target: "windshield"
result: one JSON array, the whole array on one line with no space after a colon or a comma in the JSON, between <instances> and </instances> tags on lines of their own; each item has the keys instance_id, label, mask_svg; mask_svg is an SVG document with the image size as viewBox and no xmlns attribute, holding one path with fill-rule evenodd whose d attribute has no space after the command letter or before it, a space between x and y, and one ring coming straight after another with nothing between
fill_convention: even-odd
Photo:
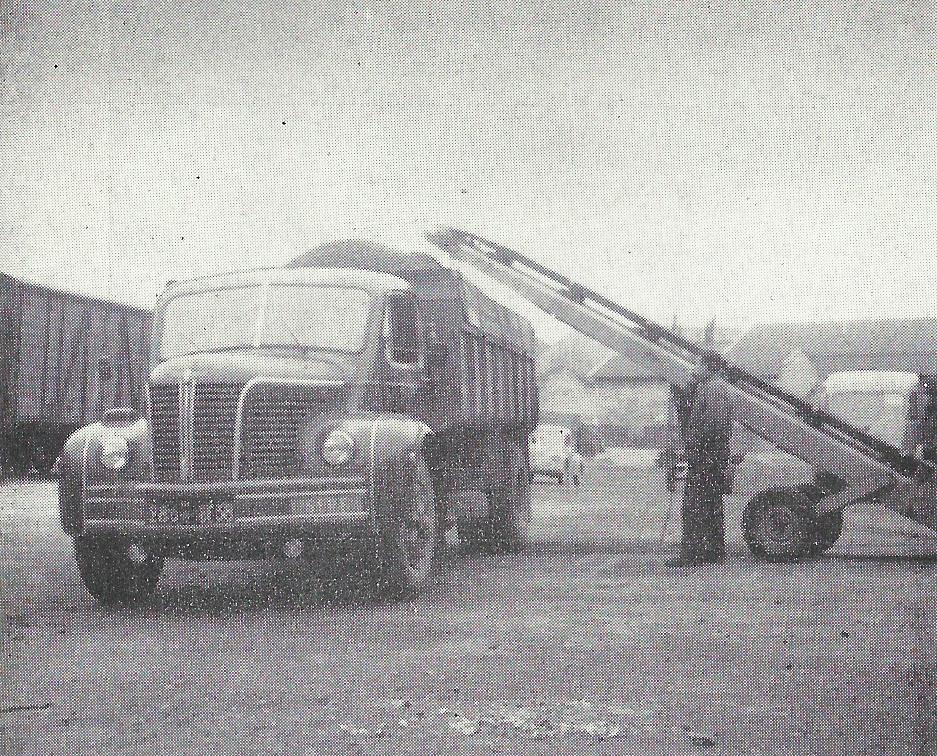
<instances>
[{"instance_id":1,"label":"windshield","mask_svg":"<svg viewBox=\"0 0 937 756\"><path fill-rule=\"evenodd\" d=\"M173 298L165 308L159 355L164 360L195 353L255 347L292 347L313 348L352 353L362 348L372 297L364 290L342 287L284 285L274 284L267 287L257 285L200 292Z\"/></svg>"},{"instance_id":2,"label":"windshield","mask_svg":"<svg viewBox=\"0 0 937 756\"><path fill-rule=\"evenodd\" d=\"M537 445L561 447L566 443L570 433L569 429L562 426L550 425L538 425L531 437L533 443Z\"/></svg>"},{"instance_id":3,"label":"windshield","mask_svg":"<svg viewBox=\"0 0 937 756\"><path fill-rule=\"evenodd\" d=\"M894 446L902 447L908 410L908 400L906 395L898 393L866 392L838 392L828 396L829 411L846 422Z\"/></svg>"}]
</instances>

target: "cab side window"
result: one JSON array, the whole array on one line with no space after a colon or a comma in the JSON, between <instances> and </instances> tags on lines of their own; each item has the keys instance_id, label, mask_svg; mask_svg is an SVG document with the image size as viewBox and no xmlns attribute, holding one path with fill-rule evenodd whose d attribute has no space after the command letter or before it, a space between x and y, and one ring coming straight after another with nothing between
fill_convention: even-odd
<instances>
[{"instance_id":1,"label":"cab side window","mask_svg":"<svg viewBox=\"0 0 937 756\"><path fill-rule=\"evenodd\" d=\"M409 366L416 365L419 360L419 333L418 314L416 300L413 294L409 292L391 294L388 300L385 323L385 339L388 357L392 362Z\"/></svg>"}]
</instances>

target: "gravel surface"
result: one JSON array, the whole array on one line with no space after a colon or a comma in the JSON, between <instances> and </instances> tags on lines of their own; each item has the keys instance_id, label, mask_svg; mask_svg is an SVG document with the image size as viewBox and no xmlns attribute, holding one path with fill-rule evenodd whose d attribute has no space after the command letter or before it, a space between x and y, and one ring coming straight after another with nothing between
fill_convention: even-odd
<instances>
[{"instance_id":1,"label":"gravel surface","mask_svg":"<svg viewBox=\"0 0 937 756\"><path fill-rule=\"evenodd\" d=\"M3 677L0 689L0 742L7 753L351 754L574 753L924 754L937 752L935 649L937 546L934 536L880 511L849 512L844 536L831 553L817 561L784 565L758 564L741 546L737 522L742 495L729 502L731 554L727 564L690 570L665 566L679 527L658 470L589 470L582 488L535 483L534 544L522 554L464 558L453 544L432 587L414 600L376 604L350 576L324 586L298 562L169 563L152 602L136 609L107 610L92 602L79 581L70 541L58 528L53 483L13 481L0 486L0 541Z\"/></svg>"}]
</instances>

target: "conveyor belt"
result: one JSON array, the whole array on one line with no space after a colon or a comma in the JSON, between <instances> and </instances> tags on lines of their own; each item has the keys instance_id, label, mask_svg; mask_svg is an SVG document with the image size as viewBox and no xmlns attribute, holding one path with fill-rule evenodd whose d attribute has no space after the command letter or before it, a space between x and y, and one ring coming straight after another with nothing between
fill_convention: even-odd
<instances>
[{"instance_id":1,"label":"conveyor belt","mask_svg":"<svg viewBox=\"0 0 937 756\"><path fill-rule=\"evenodd\" d=\"M635 356L639 343L646 347L646 357L670 366L672 374L680 375L688 381L701 364L728 385L750 422L742 422L752 431L812 464L824 467L851 482L884 481L888 474L906 481L921 474L934 474L934 466L905 454L900 450L742 369L719 354L695 344L672 331L515 251L470 233L451 228L443 228L427 235L428 239L451 256L484 272L510 287L550 314L630 357ZM816 434L828 437L829 444L817 439ZM863 459L868 462L868 470L861 470ZM845 450L847 459L840 459L840 450ZM806 426L816 433L806 433Z\"/></svg>"}]
</instances>

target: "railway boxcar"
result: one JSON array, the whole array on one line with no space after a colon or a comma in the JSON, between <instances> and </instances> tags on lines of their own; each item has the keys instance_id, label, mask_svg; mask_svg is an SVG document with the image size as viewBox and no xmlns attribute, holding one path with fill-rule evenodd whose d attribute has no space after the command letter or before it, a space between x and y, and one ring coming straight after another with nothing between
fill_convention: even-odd
<instances>
[{"instance_id":1,"label":"railway boxcar","mask_svg":"<svg viewBox=\"0 0 937 756\"><path fill-rule=\"evenodd\" d=\"M106 410L117 407L141 407L148 361L151 312L117 303L52 289L0 274L0 469L7 472L48 469L68 435L80 427L100 420Z\"/></svg>"}]
</instances>

